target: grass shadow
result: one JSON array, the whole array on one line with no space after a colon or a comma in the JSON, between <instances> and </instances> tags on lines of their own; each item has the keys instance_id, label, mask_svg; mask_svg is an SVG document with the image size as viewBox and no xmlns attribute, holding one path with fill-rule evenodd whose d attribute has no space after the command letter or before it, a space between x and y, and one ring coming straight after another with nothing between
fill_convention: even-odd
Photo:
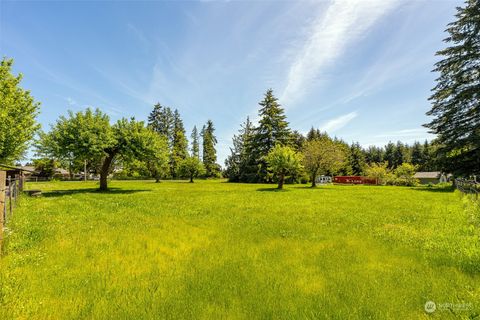
<instances>
[{"instance_id":1,"label":"grass shadow","mask_svg":"<svg viewBox=\"0 0 480 320\"><path fill-rule=\"evenodd\" d=\"M257 191L262 192L287 192L291 190L287 189L278 189L277 187L274 187L270 188L260 188L256 189Z\"/></svg>"},{"instance_id":2,"label":"grass shadow","mask_svg":"<svg viewBox=\"0 0 480 320\"><path fill-rule=\"evenodd\" d=\"M333 190L335 189L331 188L324 186L316 185L318 186L313 187L310 185L300 185L302 186L298 186L294 187L297 189L308 190Z\"/></svg>"},{"instance_id":3,"label":"grass shadow","mask_svg":"<svg viewBox=\"0 0 480 320\"><path fill-rule=\"evenodd\" d=\"M434 187L411 187L410 189L412 190L428 192L443 193L450 193L454 192L455 188L452 186L446 186L438 187L432 186Z\"/></svg>"},{"instance_id":4,"label":"grass shadow","mask_svg":"<svg viewBox=\"0 0 480 320\"><path fill-rule=\"evenodd\" d=\"M116 188L110 188L106 191L102 191L97 188L84 188L82 189L78 189L58 190L54 190L42 193L42 197L60 197L69 195L82 194L106 194L110 195L119 194L132 194L140 192L152 191L149 189L133 189L135 190Z\"/></svg>"}]
</instances>

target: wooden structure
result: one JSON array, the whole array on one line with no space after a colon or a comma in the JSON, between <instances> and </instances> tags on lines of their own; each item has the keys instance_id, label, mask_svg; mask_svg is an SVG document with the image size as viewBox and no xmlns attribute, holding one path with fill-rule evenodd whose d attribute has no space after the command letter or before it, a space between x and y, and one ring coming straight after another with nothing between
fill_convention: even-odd
<instances>
[{"instance_id":1,"label":"wooden structure","mask_svg":"<svg viewBox=\"0 0 480 320\"><path fill-rule=\"evenodd\" d=\"M363 184L376 185L377 183L376 179L366 177L362 176L335 176L333 177L333 181L334 183L345 184Z\"/></svg>"},{"instance_id":2,"label":"wooden structure","mask_svg":"<svg viewBox=\"0 0 480 320\"><path fill-rule=\"evenodd\" d=\"M433 171L435 172L416 172L414 176L414 178L418 179L421 185L422 184L436 184L450 181L451 175L446 175L438 171Z\"/></svg>"},{"instance_id":3,"label":"wooden structure","mask_svg":"<svg viewBox=\"0 0 480 320\"><path fill-rule=\"evenodd\" d=\"M32 174L37 173L33 170L27 169L23 167L17 167L8 165L0 164L0 170L5 170L6 174L7 184L6 184L8 187L8 181L11 180L18 180L19 186L18 186L19 191L23 191L25 184L25 173L28 173L27 172Z\"/></svg>"}]
</instances>

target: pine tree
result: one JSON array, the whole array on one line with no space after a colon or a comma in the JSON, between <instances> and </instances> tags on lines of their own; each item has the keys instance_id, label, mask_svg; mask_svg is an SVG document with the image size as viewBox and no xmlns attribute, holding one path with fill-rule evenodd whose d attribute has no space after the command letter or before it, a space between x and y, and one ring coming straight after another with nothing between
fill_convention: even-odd
<instances>
[{"instance_id":1,"label":"pine tree","mask_svg":"<svg viewBox=\"0 0 480 320\"><path fill-rule=\"evenodd\" d=\"M291 132L288 126L284 112L284 110L277 101L278 100L273 94L273 89L268 89L263 99L259 104L261 107L259 111L259 116L260 118L258 127L255 128L255 132L252 143L253 150L258 168L257 175L257 181L270 181L272 176L268 174L267 165L265 158L268 154L275 146L277 144L285 146L290 144Z\"/></svg>"},{"instance_id":2,"label":"pine tree","mask_svg":"<svg viewBox=\"0 0 480 320\"><path fill-rule=\"evenodd\" d=\"M220 169L218 164L216 163L217 159L215 145L217 144L217 140L214 134L215 129L212 121L209 119L202 129L203 147L203 163L206 171L205 176L208 177L218 177Z\"/></svg>"},{"instance_id":3,"label":"pine tree","mask_svg":"<svg viewBox=\"0 0 480 320\"><path fill-rule=\"evenodd\" d=\"M194 127L191 134L191 144L192 146L191 151L192 157L196 157L196 158L200 159L199 137L198 131L195 125Z\"/></svg>"},{"instance_id":4,"label":"pine tree","mask_svg":"<svg viewBox=\"0 0 480 320\"><path fill-rule=\"evenodd\" d=\"M156 103L152 111L148 117L148 126L154 131L163 136L168 140L170 147L171 147L173 137L174 119L174 115L169 107L163 107L160 103Z\"/></svg>"},{"instance_id":5,"label":"pine tree","mask_svg":"<svg viewBox=\"0 0 480 320\"><path fill-rule=\"evenodd\" d=\"M241 126L237 134L232 138L233 145L230 149L231 154L227 158L225 161L226 168L225 173L230 182L253 182L256 176L255 165L253 167L249 167L253 162L250 144L252 139L253 130L253 126L248 116L246 120Z\"/></svg>"},{"instance_id":6,"label":"pine tree","mask_svg":"<svg viewBox=\"0 0 480 320\"><path fill-rule=\"evenodd\" d=\"M385 147L385 151L384 160L388 162L388 167L391 169L395 168L395 156L396 148L395 144L390 141Z\"/></svg>"},{"instance_id":7,"label":"pine tree","mask_svg":"<svg viewBox=\"0 0 480 320\"><path fill-rule=\"evenodd\" d=\"M347 159L350 166L352 170L352 174L355 175L362 175L364 171L366 164L365 160L365 156L361 147L359 143L357 141L356 143L352 143Z\"/></svg>"},{"instance_id":8,"label":"pine tree","mask_svg":"<svg viewBox=\"0 0 480 320\"><path fill-rule=\"evenodd\" d=\"M179 166L182 160L186 158L188 154L188 142L186 136L184 127L183 122L177 109L173 112L173 123L172 144L172 148L170 158L170 168L171 174L174 179L178 177Z\"/></svg>"},{"instance_id":9,"label":"pine tree","mask_svg":"<svg viewBox=\"0 0 480 320\"><path fill-rule=\"evenodd\" d=\"M307 134L306 139L308 141L310 141L317 140L321 138L322 134L319 129L315 129L314 130L313 125Z\"/></svg>"},{"instance_id":10,"label":"pine tree","mask_svg":"<svg viewBox=\"0 0 480 320\"><path fill-rule=\"evenodd\" d=\"M441 159L442 165L444 170L461 175L480 174L480 168L480 51L480 0L467 0L463 8L457 8L456 21L449 24L446 30L449 35L444 41L451 46L436 53L444 58L435 64L434 72L440 73L433 94L430 98L433 106L427 115L435 117L432 121L425 125L434 133L438 135L438 155Z\"/></svg>"},{"instance_id":11,"label":"pine tree","mask_svg":"<svg viewBox=\"0 0 480 320\"><path fill-rule=\"evenodd\" d=\"M300 151L302 148L306 140L306 139L299 131L295 130L291 133L291 135L290 140L291 144L295 151Z\"/></svg>"},{"instance_id":12,"label":"pine tree","mask_svg":"<svg viewBox=\"0 0 480 320\"><path fill-rule=\"evenodd\" d=\"M367 163L370 164L375 163L379 163L383 162L383 157L384 157L383 153L383 149L379 147L374 146L370 146L366 151L365 154L365 158Z\"/></svg>"},{"instance_id":13,"label":"pine tree","mask_svg":"<svg viewBox=\"0 0 480 320\"><path fill-rule=\"evenodd\" d=\"M423 169L425 162L424 154L424 150L422 146L419 142L415 141L412 147L411 152L411 162L412 164L417 166L423 170Z\"/></svg>"},{"instance_id":14,"label":"pine tree","mask_svg":"<svg viewBox=\"0 0 480 320\"><path fill-rule=\"evenodd\" d=\"M406 154L405 147L401 141L398 141L394 152L394 160L393 164L394 168L398 167L399 166L405 162L407 162L405 154Z\"/></svg>"}]
</instances>

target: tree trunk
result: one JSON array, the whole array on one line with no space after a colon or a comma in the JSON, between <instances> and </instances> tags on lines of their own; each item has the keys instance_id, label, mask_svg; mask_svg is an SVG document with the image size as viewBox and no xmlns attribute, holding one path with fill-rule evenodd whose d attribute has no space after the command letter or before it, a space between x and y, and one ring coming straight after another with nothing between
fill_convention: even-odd
<instances>
[{"instance_id":1,"label":"tree trunk","mask_svg":"<svg viewBox=\"0 0 480 320\"><path fill-rule=\"evenodd\" d=\"M111 164L113 161L115 154L116 153L112 153L107 155L103 162L100 173L100 191L104 191L108 190L107 179L110 169Z\"/></svg>"},{"instance_id":2,"label":"tree trunk","mask_svg":"<svg viewBox=\"0 0 480 320\"><path fill-rule=\"evenodd\" d=\"M193 179L193 175L194 174L190 175L190 181L188 182L192 183L194 182Z\"/></svg>"},{"instance_id":3,"label":"tree trunk","mask_svg":"<svg viewBox=\"0 0 480 320\"><path fill-rule=\"evenodd\" d=\"M282 174L279 176L278 189L283 189L284 180L285 176L286 175Z\"/></svg>"},{"instance_id":4,"label":"tree trunk","mask_svg":"<svg viewBox=\"0 0 480 320\"><path fill-rule=\"evenodd\" d=\"M69 180L73 180L73 166L72 161L69 161Z\"/></svg>"},{"instance_id":5,"label":"tree trunk","mask_svg":"<svg viewBox=\"0 0 480 320\"><path fill-rule=\"evenodd\" d=\"M311 179L312 179L312 183L311 187L316 187L316 173L313 173Z\"/></svg>"}]
</instances>

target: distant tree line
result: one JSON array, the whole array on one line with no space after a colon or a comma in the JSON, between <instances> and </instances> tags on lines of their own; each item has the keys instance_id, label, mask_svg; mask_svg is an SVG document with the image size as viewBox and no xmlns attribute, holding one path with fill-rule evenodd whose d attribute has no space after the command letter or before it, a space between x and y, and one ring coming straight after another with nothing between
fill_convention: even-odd
<instances>
[{"instance_id":1,"label":"distant tree line","mask_svg":"<svg viewBox=\"0 0 480 320\"><path fill-rule=\"evenodd\" d=\"M215 146L217 142L214 132L215 128L212 121L208 120L202 129L201 136L203 140L203 162L200 158L199 147L199 136L195 126L192 133L192 145L191 152L188 151L188 142L182 120L178 111L156 104L148 118L148 123L131 119L121 119L111 126L109 117L98 109L94 110L88 109L75 113L70 111L67 116L61 116L52 127L48 133L40 132L36 145L36 153L43 161L35 161L44 173L51 172L44 169L48 165L56 163L66 165L71 173L85 170L83 166L87 166L87 171L100 174L100 189L107 190L107 178L112 172L121 177L129 176L152 177L158 182L165 178L189 178L192 183L194 178L199 176L210 177L220 177L220 167L216 162L216 151ZM48 162L47 159L53 159L57 162Z\"/></svg>"},{"instance_id":2,"label":"distant tree line","mask_svg":"<svg viewBox=\"0 0 480 320\"><path fill-rule=\"evenodd\" d=\"M348 143L336 137L331 137L326 133L312 127L306 135L290 129L283 109L270 88L265 94L264 98L260 103L258 126L254 126L248 117L242 125L238 133L233 138L233 147L231 147L231 153L225 161L226 168L224 174L233 182L268 182L277 181L278 176L268 169L269 165L268 160L269 154L277 145L290 148L282 150L287 154L291 151L302 154L305 171L297 170L288 175L287 180L294 181L307 180L314 181L317 174L334 175L364 175L369 165L385 163L388 170L394 170L406 163L412 164L417 170L430 171L440 170L436 160L436 145L427 141L422 143L416 142L411 145L405 144L399 141L395 143L390 142L384 147L371 146L364 149L358 142ZM280 149L276 149L278 155Z\"/></svg>"},{"instance_id":3,"label":"distant tree line","mask_svg":"<svg viewBox=\"0 0 480 320\"><path fill-rule=\"evenodd\" d=\"M164 178L174 178L185 177L185 163L181 164L184 160L188 159L187 163L191 164L189 172L194 172L193 167L196 166L201 175L207 178L220 177L221 173L221 167L217 163L217 153L216 148L217 140L215 134L215 128L212 121L208 120L199 134L196 126L193 127L191 134L191 144L190 149L185 129L178 109L173 110L169 107L165 107L158 103L154 107L148 118L148 127L167 141L169 158L167 170L162 170L160 176ZM202 148L200 148L200 140L202 140ZM202 149L202 155L199 153ZM186 175L190 177L191 173Z\"/></svg>"}]
</instances>

